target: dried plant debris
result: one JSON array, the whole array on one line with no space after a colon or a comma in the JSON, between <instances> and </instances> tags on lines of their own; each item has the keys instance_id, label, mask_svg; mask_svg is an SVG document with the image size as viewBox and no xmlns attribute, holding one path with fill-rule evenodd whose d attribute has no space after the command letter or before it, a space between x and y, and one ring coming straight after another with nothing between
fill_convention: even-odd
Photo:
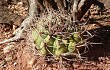
<instances>
[{"instance_id":1,"label":"dried plant debris","mask_svg":"<svg viewBox=\"0 0 110 70\"><path fill-rule=\"evenodd\" d=\"M18 14L22 16L26 16L27 14L28 7L24 7L23 4L23 2L18 2L17 4L13 5L8 5L8 9L11 11L10 14L14 13Z\"/></svg>"}]
</instances>

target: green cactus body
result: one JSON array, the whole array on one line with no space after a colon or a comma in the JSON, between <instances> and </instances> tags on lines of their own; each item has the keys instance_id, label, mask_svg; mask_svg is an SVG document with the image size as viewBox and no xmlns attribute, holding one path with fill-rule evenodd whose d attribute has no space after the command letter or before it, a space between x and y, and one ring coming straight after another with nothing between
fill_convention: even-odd
<instances>
[{"instance_id":1,"label":"green cactus body","mask_svg":"<svg viewBox=\"0 0 110 70\"><path fill-rule=\"evenodd\" d=\"M69 52L73 52L75 49L75 45L77 43L71 40L69 42L68 48Z\"/></svg>"},{"instance_id":2,"label":"green cactus body","mask_svg":"<svg viewBox=\"0 0 110 70\"><path fill-rule=\"evenodd\" d=\"M62 40L62 42L66 45L64 46L68 46L69 40Z\"/></svg>"},{"instance_id":3,"label":"green cactus body","mask_svg":"<svg viewBox=\"0 0 110 70\"><path fill-rule=\"evenodd\" d=\"M79 33L77 32L75 32L71 35L73 36L73 39L75 42L79 42L81 40L79 36Z\"/></svg>"},{"instance_id":4,"label":"green cactus body","mask_svg":"<svg viewBox=\"0 0 110 70\"><path fill-rule=\"evenodd\" d=\"M35 45L36 43L38 50L39 48L39 47L42 41L42 37L34 30L33 32L32 30L32 36L35 42Z\"/></svg>"},{"instance_id":5,"label":"green cactus body","mask_svg":"<svg viewBox=\"0 0 110 70\"><path fill-rule=\"evenodd\" d=\"M34 40L36 45L37 45L37 49L41 49L39 48L41 43L44 39L46 36L47 35L42 34L44 35L41 35L35 30L32 31L32 36Z\"/></svg>"},{"instance_id":6,"label":"green cactus body","mask_svg":"<svg viewBox=\"0 0 110 70\"><path fill-rule=\"evenodd\" d=\"M48 54L48 53L45 43L42 42L40 45L40 53L41 55L45 55Z\"/></svg>"},{"instance_id":7,"label":"green cactus body","mask_svg":"<svg viewBox=\"0 0 110 70\"><path fill-rule=\"evenodd\" d=\"M51 35L47 35L47 36L42 42L40 46L40 51L42 55L51 54L53 54L53 46L55 39L50 36Z\"/></svg>"},{"instance_id":8,"label":"green cactus body","mask_svg":"<svg viewBox=\"0 0 110 70\"><path fill-rule=\"evenodd\" d=\"M69 52L73 53L74 52L76 48L75 46L79 41L80 43L81 38L80 40L79 33L78 32L74 32L73 34L72 32L72 35L69 39L69 43L68 48Z\"/></svg>"},{"instance_id":9,"label":"green cactus body","mask_svg":"<svg viewBox=\"0 0 110 70\"><path fill-rule=\"evenodd\" d=\"M54 43L55 49L55 55L59 57L61 54L68 52L68 50L64 43L63 42L58 40L57 38Z\"/></svg>"},{"instance_id":10,"label":"green cactus body","mask_svg":"<svg viewBox=\"0 0 110 70\"><path fill-rule=\"evenodd\" d=\"M44 42L48 44L49 46L53 46L53 44L55 40L54 38L49 35L44 39Z\"/></svg>"},{"instance_id":11,"label":"green cactus body","mask_svg":"<svg viewBox=\"0 0 110 70\"><path fill-rule=\"evenodd\" d=\"M47 48L48 52L53 54L53 47L54 49L53 45L55 40L52 36L48 35L44 40L44 41L47 45Z\"/></svg>"},{"instance_id":12,"label":"green cactus body","mask_svg":"<svg viewBox=\"0 0 110 70\"><path fill-rule=\"evenodd\" d=\"M32 32L32 36L34 40L35 41L38 37L38 32L37 34L36 30L33 30Z\"/></svg>"}]
</instances>

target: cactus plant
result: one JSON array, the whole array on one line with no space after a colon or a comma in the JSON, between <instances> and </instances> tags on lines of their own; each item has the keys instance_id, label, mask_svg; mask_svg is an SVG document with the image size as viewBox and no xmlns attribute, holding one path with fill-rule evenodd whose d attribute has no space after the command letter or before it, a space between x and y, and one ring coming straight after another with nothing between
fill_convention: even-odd
<instances>
[{"instance_id":1,"label":"cactus plant","mask_svg":"<svg viewBox=\"0 0 110 70\"><path fill-rule=\"evenodd\" d=\"M53 17L52 14L49 22L46 16L46 19L40 19L42 22L43 23L39 22L38 21L37 26L36 30L33 30L32 33L33 38L40 52L38 52L42 55L46 55L51 54L57 56L59 58L62 54L67 53L77 53L76 51L76 47L77 43L79 43L81 41L80 32L76 32L75 33L74 28L73 26L75 25L72 25L70 20L65 19L62 17L59 18L59 17L55 15ZM81 29L75 26L78 31ZM63 22L64 21L66 22Z\"/></svg>"}]
</instances>

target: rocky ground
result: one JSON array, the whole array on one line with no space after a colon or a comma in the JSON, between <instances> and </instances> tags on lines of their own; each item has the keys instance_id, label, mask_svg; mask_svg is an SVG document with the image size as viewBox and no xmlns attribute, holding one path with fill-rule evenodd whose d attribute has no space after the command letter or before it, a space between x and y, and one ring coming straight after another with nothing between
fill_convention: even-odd
<instances>
[{"instance_id":1,"label":"rocky ground","mask_svg":"<svg viewBox=\"0 0 110 70\"><path fill-rule=\"evenodd\" d=\"M85 19L90 18L89 23L84 26L85 29L89 31L92 35L94 35L96 36L89 40L92 42L102 43L103 44L91 45L93 46L88 46L87 51L87 53L82 54L82 57L86 57L82 60L78 60L74 62L71 64L69 64L65 62L60 62L49 64L48 64L44 61L44 57L39 56L37 55L37 51L34 46L35 45L31 44L32 40L26 40L31 38L29 38L29 33L25 34L26 39L24 40L19 41L10 43L7 43L0 45L0 70L110 70L110 9L109 9L110 7L108 6L110 2L109 0L106 1L108 2L104 2L104 7L105 5L106 9L105 11L101 11L99 7L95 6L93 6L91 7L89 17L85 17ZM0 9L3 11L1 12L0 13L0 41L2 41L5 39L7 39L13 37L12 33L20 24L26 16L27 14L28 7L26 6L28 4L23 0L25 2L20 2L20 1L14 4L4 5L4 8ZM7 8L7 12L9 13L4 13L5 8ZM99 0L102 1L103 3L103 0ZM27 4L25 5L24 5L25 3ZM8 7L8 8L6 7L7 5ZM6 15L3 15L4 14Z\"/></svg>"}]
</instances>

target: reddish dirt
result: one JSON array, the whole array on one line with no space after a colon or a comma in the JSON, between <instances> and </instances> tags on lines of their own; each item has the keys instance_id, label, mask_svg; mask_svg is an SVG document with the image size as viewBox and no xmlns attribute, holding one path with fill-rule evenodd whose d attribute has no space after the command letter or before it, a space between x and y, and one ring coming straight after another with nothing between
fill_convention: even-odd
<instances>
[{"instance_id":1,"label":"reddish dirt","mask_svg":"<svg viewBox=\"0 0 110 70\"><path fill-rule=\"evenodd\" d=\"M44 60L44 57L41 57L37 55L37 50L31 45L27 39L16 42L11 45L13 45L15 49L10 51L9 53L4 53L3 50L9 43L8 43L1 45L0 46L0 70L110 70L110 11L109 12L105 12L106 14L98 16L97 14L96 18L94 14L92 17L93 19L89 20L92 21L85 26L85 27L92 35L96 35L91 39L90 40L91 42L95 42L99 43L100 42L104 44L94 45L89 45L88 48L89 48L87 53L83 54L82 53L82 58L83 57L87 58L83 60L78 60L70 64L64 61L51 64L47 64ZM13 29L13 25L4 24L0 24L0 41L1 41L8 38L12 37L12 32L14 31ZM12 59L8 61L6 61L6 57L9 55L13 56L12 57ZM18 22L14 24L20 24L20 22ZM22 20L21 18L20 21Z\"/></svg>"}]
</instances>

